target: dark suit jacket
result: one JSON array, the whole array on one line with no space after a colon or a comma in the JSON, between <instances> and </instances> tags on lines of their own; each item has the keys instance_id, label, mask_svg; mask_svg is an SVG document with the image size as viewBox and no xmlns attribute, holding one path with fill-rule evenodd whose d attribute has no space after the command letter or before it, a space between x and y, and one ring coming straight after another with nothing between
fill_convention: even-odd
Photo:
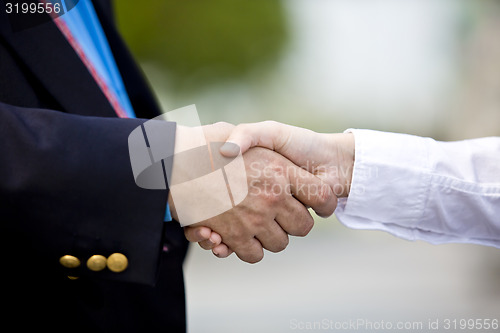
<instances>
[{"instance_id":1,"label":"dark suit jacket","mask_svg":"<svg viewBox=\"0 0 500 333\"><path fill-rule=\"evenodd\" d=\"M180 332L185 331L185 311L182 266L187 246L179 224L163 222L167 191L144 190L135 185L128 155L128 136L133 129L159 113L159 109L145 81L115 29L111 15L111 6L107 1L95 0L94 5L114 55L138 119L119 119L86 68L52 21L19 30L5 13L4 0L0 0L0 128L0 225L2 264L2 301L7 310L2 312L2 324L17 331L42 330L72 332ZM94 273L86 268L86 260L95 253L107 256L114 252L125 253L130 264L122 274L106 270ZM60 266L59 257L72 254L81 260L82 265L74 270ZM175 124L170 123L168 130L172 139L167 143L173 151ZM75 280L69 280L67 275L80 277ZM19 15L18 20L30 19Z\"/></svg>"}]
</instances>

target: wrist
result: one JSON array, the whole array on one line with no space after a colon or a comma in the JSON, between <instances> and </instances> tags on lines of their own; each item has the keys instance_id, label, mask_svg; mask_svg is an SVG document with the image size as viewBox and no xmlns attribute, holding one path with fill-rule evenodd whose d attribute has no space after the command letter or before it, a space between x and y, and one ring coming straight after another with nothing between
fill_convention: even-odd
<instances>
[{"instance_id":1,"label":"wrist","mask_svg":"<svg viewBox=\"0 0 500 333\"><path fill-rule=\"evenodd\" d=\"M342 151L343 155L342 159L343 163L343 167L345 171L345 182L346 186L345 187L346 191L343 194L346 198L349 194L351 186L354 166L355 156L355 148L354 133L342 133L343 138Z\"/></svg>"},{"instance_id":2,"label":"wrist","mask_svg":"<svg viewBox=\"0 0 500 333\"><path fill-rule=\"evenodd\" d=\"M351 133L336 133L331 135L331 152L333 153L335 166L336 179L334 191L338 197L347 197L350 191L352 180L355 156L355 148L354 135Z\"/></svg>"}]
</instances>

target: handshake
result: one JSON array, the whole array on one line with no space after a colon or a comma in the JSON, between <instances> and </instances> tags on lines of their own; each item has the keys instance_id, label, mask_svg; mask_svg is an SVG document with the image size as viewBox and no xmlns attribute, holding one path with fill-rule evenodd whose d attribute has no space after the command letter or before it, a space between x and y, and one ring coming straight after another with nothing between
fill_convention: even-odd
<instances>
[{"instance_id":1,"label":"handshake","mask_svg":"<svg viewBox=\"0 0 500 333\"><path fill-rule=\"evenodd\" d=\"M324 134L272 121L266 121L261 123L234 125L226 123L218 123L201 127L208 147L211 147L210 156L213 171L214 160L240 157L245 170L247 190L238 202L222 213L185 227L185 236L190 241L199 243L202 248L210 250L217 256L223 258L235 252L241 260L251 263L259 262L264 256L263 248L274 253L284 250L289 242L289 236L306 236L313 226L314 221L308 209L323 217L330 216L335 211L338 198L348 196L350 187L354 162L354 137L351 133L337 134ZM171 178L182 178L187 170L200 164L195 158L188 164L181 158L174 157ZM178 192L173 198L171 189L169 196L169 205L173 219L180 221L175 204L183 201L182 195L189 201L190 191ZM176 147L192 137L189 128L178 126L176 134ZM228 191L229 187L227 180L232 175L224 174ZM204 193L209 196L217 196L217 193ZM211 143L220 142L216 149ZM201 207L207 204L198 200Z\"/></svg>"}]
</instances>

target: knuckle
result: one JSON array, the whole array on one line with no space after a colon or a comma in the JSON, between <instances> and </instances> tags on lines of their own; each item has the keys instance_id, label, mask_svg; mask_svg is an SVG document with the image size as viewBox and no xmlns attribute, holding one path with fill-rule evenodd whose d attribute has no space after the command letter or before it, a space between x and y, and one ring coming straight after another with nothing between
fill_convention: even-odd
<instances>
[{"instance_id":1,"label":"knuckle","mask_svg":"<svg viewBox=\"0 0 500 333\"><path fill-rule=\"evenodd\" d=\"M248 129L248 124L244 123L243 123L236 125L234 129L235 129L236 132L243 134L247 133Z\"/></svg>"},{"instance_id":2,"label":"knuckle","mask_svg":"<svg viewBox=\"0 0 500 333\"><path fill-rule=\"evenodd\" d=\"M311 218L307 218L309 219L305 219L300 225L300 227L297 231L297 235L295 236L303 237L309 234L309 233L312 229L314 225L314 220Z\"/></svg>"},{"instance_id":3,"label":"knuckle","mask_svg":"<svg viewBox=\"0 0 500 333\"><path fill-rule=\"evenodd\" d=\"M237 255L241 260L251 264L254 264L259 262L263 259L264 255L262 249L259 251L255 250L250 252L243 253L239 252L241 253L236 252Z\"/></svg>"},{"instance_id":4,"label":"knuckle","mask_svg":"<svg viewBox=\"0 0 500 333\"><path fill-rule=\"evenodd\" d=\"M255 264L261 261L262 260L264 255L263 254L259 254L259 255L252 256L246 261L251 264Z\"/></svg>"},{"instance_id":5,"label":"knuckle","mask_svg":"<svg viewBox=\"0 0 500 333\"><path fill-rule=\"evenodd\" d=\"M253 215L255 216L249 218L248 220L249 224L249 229L253 230L253 232L251 232L252 235L256 233L256 231L264 229L265 230L270 222L269 219L264 216L260 215Z\"/></svg>"},{"instance_id":6,"label":"knuckle","mask_svg":"<svg viewBox=\"0 0 500 333\"><path fill-rule=\"evenodd\" d=\"M332 191L331 187L326 184L322 184L319 188L318 193L318 197L317 197L319 205L327 205L332 202L334 195L333 191Z\"/></svg>"},{"instance_id":7,"label":"knuckle","mask_svg":"<svg viewBox=\"0 0 500 333\"><path fill-rule=\"evenodd\" d=\"M259 222L258 217L252 214L243 216L240 218L236 219L229 223L230 227L226 231L226 233L222 236L222 240L225 244L230 245L239 246L239 244L245 244L251 240L254 236L252 228L253 225Z\"/></svg>"},{"instance_id":8,"label":"knuckle","mask_svg":"<svg viewBox=\"0 0 500 333\"><path fill-rule=\"evenodd\" d=\"M289 243L289 240L288 235L287 237L277 244L271 248L267 249L268 250L271 252L276 253L280 252L284 250L285 250Z\"/></svg>"},{"instance_id":9,"label":"knuckle","mask_svg":"<svg viewBox=\"0 0 500 333\"><path fill-rule=\"evenodd\" d=\"M227 122L221 121L217 122L214 125L219 128L219 127L222 128L233 128L236 126L232 124Z\"/></svg>"},{"instance_id":10,"label":"knuckle","mask_svg":"<svg viewBox=\"0 0 500 333\"><path fill-rule=\"evenodd\" d=\"M319 189L318 198L320 202L325 204L330 202L332 200L333 194L332 188L326 184L322 184Z\"/></svg>"},{"instance_id":11,"label":"knuckle","mask_svg":"<svg viewBox=\"0 0 500 333\"><path fill-rule=\"evenodd\" d=\"M278 124L279 123L273 120L267 120L262 122L263 125L274 126Z\"/></svg>"}]
</instances>

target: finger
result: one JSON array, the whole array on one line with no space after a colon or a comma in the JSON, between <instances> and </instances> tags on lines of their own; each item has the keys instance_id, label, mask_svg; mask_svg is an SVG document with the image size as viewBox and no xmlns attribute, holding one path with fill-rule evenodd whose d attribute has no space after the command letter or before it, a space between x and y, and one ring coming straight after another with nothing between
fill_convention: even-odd
<instances>
[{"instance_id":1,"label":"finger","mask_svg":"<svg viewBox=\"0 0 500 333\"><path fill-rule=\"evenodd\" d=\"M236 156L241 152L243 154L250 148L254 146L254 137L256 142L263 133L258 130L253 128L252 124L240 124L233 130L223 146L221 146L220 151L221 154L228 157L232 157Z\"/></svg>"},{"instance_id":2,"label":"finger","mask_svg":"<svg viewBox=\"0 0 500 333\"><path fill-rule=\"evenodd\" d=\"M213 244L217 245L221 244L222 240L221 236L217 233L213 231L211 233L210 239Z\"/></svg>"},{"instance_id":3,"label":"finger","mask_svg":"<svg viewBox=\"0 0 500 333\"><path fill-rule=\"evenodd\" d=\"M221 154L228 157L232 157L237 156L241 152L242 154L251 148L257 146L273 150L281 145L280 142L286 142L287 136L283 134L286 125L271 121L266 121L264 122L249 124L241 124L235 127L226 141L226 143L220 149Z\"/></svg>"},{"instance_id":4,"label":"finger","mask_svg":"<svg viewBox=\"0 0 500 333\"><path fill-rule=\"evenodd\" d=\"M305 205L312 208L319 216L326 217L332 215L336 208L337 204L337 198L330 186L317 177L305 170L296 166L290 162L290 164L287 169L291 192L295 198Z\"/></svg>"},{"instance_id":5,"label":"finger","mask_svg":"<svg viewBox=\"0 0 500 333\"><path fill-rule=\"evenodd\" d=\"M222 243L213 248L212 250L213 254L219 258L225 258L231 255L233 252L226 244Z\"/></svg>"},{"instance_id":6,"label":"finger","mask_svg":"<svg viewBox=\"0 0 500 333\"><path fill-rule=\"evenodd\" d=\"M284 231L293 236L305 236L309 233L312 228L314 224L314 220L305 206L300 202L291 196L290 196L285 200L283 208L278 213L275 219Z\"/></svg>"},{"instance_id":7,"label":"finger","mask_svg":"<svg viewBox=\"0 0 500 333\"><path fill-rule=\"evenodd\" d=\"M199 247L203 248L205 250L210 250L216 245L214 244L209 240L205 240L197 243L201 246Z\"/></svg>"},{"instance_id":8,"label":"finger","mask_svg":"<svg viewBox=\"0 0 500 333\"><path fill-rule=\"evenodd\" d=\"M243 244L239 244L238 247L231 247L239 258L243 261L250 263L256 263L262 260L264 254L262 244L255 238L253 238Z\"/></svg>"},{"instance_id":9,"label":"finger","mask_svg":"<svg viewBox=\"0 0 500 333\"><path fill-rule=\"evenodd\" d=\"M217 233L212 231L210 236L209 239L202 240L201 242L198 242L201 247L206 250L210 250L214 248L215 246L219 245L222 241L221 236Z\"/></svg>"},{"instance_id":10,"label":"finger","mask_svg":"<svg viewBox=\"0 0 500 333\"><path fill-rule=\"evenodd\" d=\"M288 235L275 220L267 228L267 230L261 232L255 236L260 242L262 245L262 247L272 252L279 252L284 250L287 246L289 242Z\"/></svg>"},{"instance_id":11,"label":"finger","mask_svg":"<svg viewBox=\"0 0 500 333\"><path fill-rule=\"evenodd\" d=\"M206 240L210 238L212 232L210 228L202 226L197 226L193 227L185 227L184 229L184 233L187 240L191 242L200 242Z\"/></svg>"}]
</instances>

